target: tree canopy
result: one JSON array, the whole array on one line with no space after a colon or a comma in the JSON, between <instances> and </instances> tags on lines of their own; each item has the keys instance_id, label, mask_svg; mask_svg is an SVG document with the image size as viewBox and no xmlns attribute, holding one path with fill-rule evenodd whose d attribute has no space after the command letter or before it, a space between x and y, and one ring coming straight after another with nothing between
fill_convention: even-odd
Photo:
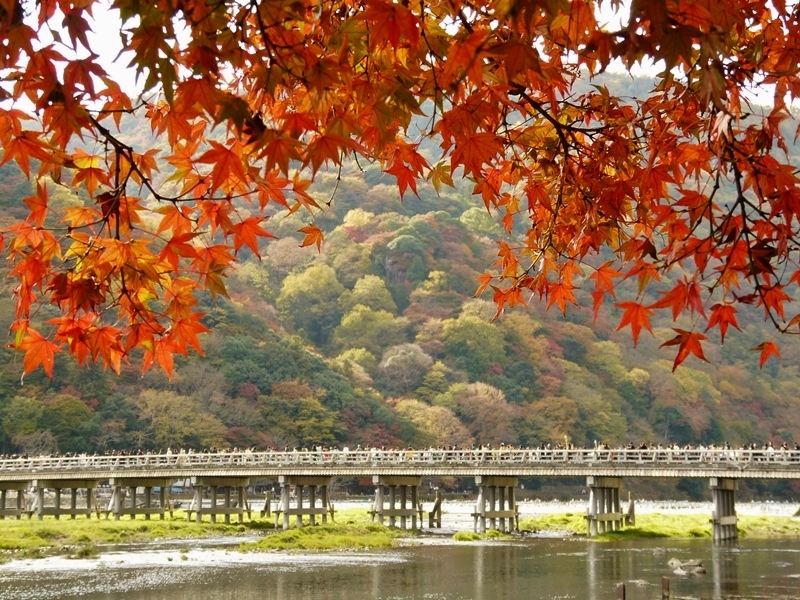
<instances>
[{"instance_id":1,"label":"tree canopy","mask_svg":"<svg viewBox=\"0 0 800 600\"><path fill-rule=\"evenodd\" d=\"M635 344L656 311L689 318L664 345L677 347L675 367L691 354L704 358L705 331L715 330L723 340L743 303L760 306L779 331L799 331L800 315L792 303L798 285L800 186L786 140L793 102L799 94L800 21L797 4L771 0L633 0L629 6L585 0L313 0L153 0L112 0L124 51L113 64L135 70L141 84L135 92L121 87L100 39L91 35L93 16L109 6L96 0L0 0L0 165L13 161L37 183L35 193L24 200L30 214L4 227L16 290L15 346L25 352L23 369L52 371L54 354L65 349L83 363L94 359L117 370L130 353L143 351L143 369L156 363L171 374L174 354L201 348L197 335L204 332L197 293L226 294L225 279L238 253L260 253L259 241L272 235L266 222L276 205L304 215L301 246L320 246L326 203L336 205L336 184L327 202L308 194L314 176L353 160L378 163L408 197L427 182L439 190L464 177L510 235L499 242L497 263L480 280L480 291L490 287L499 312L536 296L565 312L577 287L591 289L596 311L609 298L623 311L619 328L630 327ZM631 70L640 62L660 70L651 92L639 98L623 98L591 79L615 64ZM130 113L147 119L162 145L124 135L124 117ZM53 184L72 187L86 201L69 205L53 202ZM626 278L639 282L636 297L615 298L615 286ZM38 306L54 305L61 315L33 327ZM773 339L758 343L762 363L779 351ZM426 278L425 256L419 255L404 268ZM645 301L646 290L661 284L656 302ZM766 107L754 100L767 90Z\"/></svg>"}]
</instances>

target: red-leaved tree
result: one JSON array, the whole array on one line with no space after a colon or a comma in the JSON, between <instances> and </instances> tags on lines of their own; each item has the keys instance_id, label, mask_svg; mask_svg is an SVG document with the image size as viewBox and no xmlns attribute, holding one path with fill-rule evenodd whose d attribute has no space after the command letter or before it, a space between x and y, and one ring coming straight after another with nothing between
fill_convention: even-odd
<instances>
[{"instance_id":1,"label":"red-leaved tree","mask_svg":"<svg viewBox=\"0 0 800 600\"><path fill-rule=\"evenodd\" d=\"M137 71L143 93L130 94L117 83L99 38L89 35L93 14L108 7L95 0L0 0L0 140L3 163L13 162L37 183L35 194L25 200L31 214L4 231L16 292L15 346L24 352L24 370L52 370L54 354L65 349L80 361L97 360L117 370L132 351L142 350L144 370L156 363L171 373L174 354L201 348L197 290L225 294L224 278L242 247L258 253L260 239L271 236L265 219L271 204L310 211L303 246L319 246L324 234L312 220L319 206L307 191L316 173L352 157L375 162L396 178L400 193L416 193L419 181L448 186L454 177L472 180L475 192L508 230L523 221L528 231L516 244L500 243L497 265L481 278L480 289L491 288L499 311L538 297L564 311L578 286L592 290L595 310L610 299L623 311L619 328L629 327L635 342L656 311L689 316L690 327L675 330L676 366L690 354L703 358L704 333L714 329L723 340L743 303L758 305L779 331L798 331L800 316L792 303L800 277L798 266L800 189L782 129L800 92L800 8L781 0L633 0L626 9L614 0L602 7L590 0L112 0L125 50L116 63ZM656 64L658 84L646 98L626 99L584 83L614 63L629 69L640 62ZM168 154L137 146L118 131L123 115L140 115L168 145ZM52 182L81 190L91 202L56 211L47 197ZM37 329L30 325L37 306L54 304L61 314ZM645 300L647 288L671 271L676 274L655 302ZM616 299L615 285L626 278L638 281L638 296ZM419 151L421 139L434 138L441 154L430 162ZM769 339L759 346L762 363L779 350ZM425 131L407 131L413 116L428 115ZM754 92L767 92L770 106L753 105ZM613 25L601 25L599 14L620 12Z\"/></svg>"}]
</instances>

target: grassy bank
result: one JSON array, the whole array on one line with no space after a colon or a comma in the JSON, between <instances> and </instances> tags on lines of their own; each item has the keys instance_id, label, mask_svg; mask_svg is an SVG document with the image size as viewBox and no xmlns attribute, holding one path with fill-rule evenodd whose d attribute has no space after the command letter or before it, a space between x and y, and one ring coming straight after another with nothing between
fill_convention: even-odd
<instances>
[{"instance_id":1,"label":"grassy bank","mask_svg":"<svg viewBox=\"0 0 800 600\"><path fill-rule=\"evenodd\" d=\"M62 519L47 517L43 520L0 520L0 561L16 558L33 557L58 554L84 558L96 555L98 545L131 543L159 539L200 538L223 535L238 535L249 531L254 532L270 528L271 524L261 521L229 524L187 521L182 511L177 511L174 517L161 520L124 519L119 521L92 518Z\"/></svg>"},{"instance_id":2,"label":"grassy bank","mask_svg":"<svg viewBox=\"0 0 800 600\"><path fill-rule=\"evenodd\" d=\"M699 538L711 536L710 516L702 514L663 514L654 513L636 515L636 525L622 530L599 535L597 539L650 538ZM740 537L762 538L781 536L800 536L800 519L786 517L740 516L738 524ZM561 531L578 535L586 535L586 522L584 514L574 513L562 513L521 520L520 529L537 531L546 530Z\"/></svg>"},{"instance_id":3,"label":"grassy bank","mask_svg":"<svg viewBox=\"0 0 800 600\"><path fill-rule=\"evenodd\" d=\"M90 558L97 555L101 545L133 543L159 539L197 539L215 536L230 536L252 533L272 532L274 521L261 520L227 524L221 523L212 524L207 516L202 523L187 520L184 511L176 511L173 518L149 520L124 518L119 521L79 518L75 519L46 517L43 521L6 519L0 522L0 563L15 558L29 558L60 554L76 558ZM393 539L405 534L371 522L366 509L349 509L336 512L336 524L270 533L257 542L242 545L243 550L324 550L348 548L381 548L390 547Z\"/></svg>"},{"instance_id":4,"label":"grassy bank","mask_svg":"<svg viewBox=\"0 0 800 600\"><path fill-rule=\"evenodd\" d=\"M296 528L269 534L257 541L240 544L240 549L246 551L297 550L314 551L356 549L372 550L390 548L394 540L411 534L376 523L362 523L360 524L329 524L310 527Z\"/></svg>"}]
</instances>

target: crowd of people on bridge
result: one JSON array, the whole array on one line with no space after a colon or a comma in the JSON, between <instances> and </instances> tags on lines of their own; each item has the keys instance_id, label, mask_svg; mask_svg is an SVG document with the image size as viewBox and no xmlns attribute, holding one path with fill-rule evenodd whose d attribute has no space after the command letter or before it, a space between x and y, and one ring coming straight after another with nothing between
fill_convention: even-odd
<instances>
[{"instance_id":1,"label":"crowd of people on bridge","mask_svg":"<svg viewBox=\"0 0 800 600\"><path fill-rule=\"evenodd\" d=\"M593 447L579 447L565 440L565 443L543 443L537 446L518 446L502 443L498 445L487 444L473 445L469 447L444 446L416 449L411 446L400 448L350 446L344 445L340 447L316 445L309 446L259 449L255 447L241 448L235 447L194 449L136 450L107 450L101 453L86 453L0 454L0 460L7 465L8 461L38 459L70 459L123 458L127 457L140 458L165 457L168 463L173 456L179 464L181 456L225 456L258 455L286 457L301 453L327 459L334 457L346 459L348 455L365 457L371 460L413 458L437 458L441 460L469 459L474 460L501 459L512 456L529 460L568 460L573 454L590 453L607 460L620 459L629 459L637 453L639 457L646 455L656 459L668 459L685 454L701 459L718 455L720 450L736 452L736 457L753 460L770 459L774 454L800 456L800 444L782 443L776 447L772 442L744 444L734 449L728 442L720 444L669 444L631 443L612 447L602 442L595 442Z\"/></svg>"}]
</instances>

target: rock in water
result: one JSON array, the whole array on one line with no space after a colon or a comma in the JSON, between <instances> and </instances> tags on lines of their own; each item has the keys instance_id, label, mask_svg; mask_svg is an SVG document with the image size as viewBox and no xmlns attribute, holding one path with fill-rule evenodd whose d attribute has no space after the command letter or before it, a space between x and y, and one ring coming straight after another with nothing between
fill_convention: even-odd
<instances>
[{"instance_id":1,"label":"rock in water","mask_svg":"<svg viewBox=\"0 0 800 600\"><path fill-rule=\"evenodd\" d=\"M698 559L689 559L691 560L681 561L681 566L684 567L702 567L703 565L702 561Z\"/></svg>"},{"instance_id":2,"label":"rock in water","mask_svg":"<svg viewBox=\"0 0 800 600\"><path fill-rule=\"evenodd\" d=\"M676 558L671 558L667 563L669 567L673 569L680 568L682 564L680 560Z\"/></svg>"}]
</instances>

